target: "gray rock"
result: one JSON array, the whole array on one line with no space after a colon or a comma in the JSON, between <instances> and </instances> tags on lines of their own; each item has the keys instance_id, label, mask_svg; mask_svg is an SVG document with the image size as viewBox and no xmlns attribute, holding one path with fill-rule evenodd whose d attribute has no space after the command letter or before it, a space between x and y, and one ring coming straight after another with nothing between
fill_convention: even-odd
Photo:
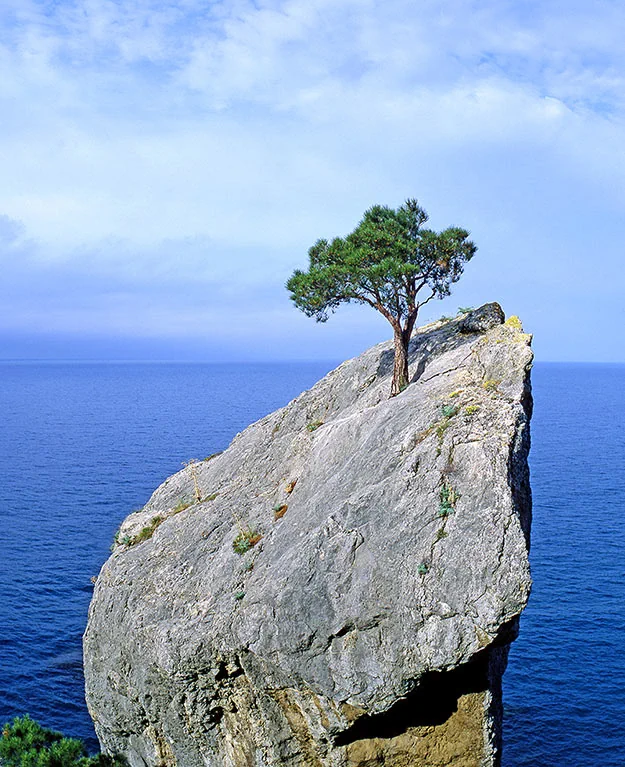
<instances>
[{"instance_id":1,"label":"gray rock","mask_svg":"<svg viewBox=\"0 0 625 767\"><path fill-rule=\"evenodd\" d=\"M482 333L505 322L505 314L498 303L493 302L484 305L478 309L469 311L464 317L460 324L460 331L466 333Z\"/></svg>"},{"instance_id":2,"label":"gray rock","mask_svg":"<svg viewBox=\"0 0 625 767\"><path fill-rule=\"evenodd\" d=\"M528 556L531 504L527 458L529 447L531 340L517 325L495 323L482 334L466 333L468 317L428 325L415 333L410 348L412 382L399 396L389 399L393 346L386 342L343 364L289 404L239 433L225 452L167 479L142 511L131 514L121 526L118 545L97 579L84 641L87 702L104 751L124 754L132 767L279 765L442 765L491 767L498 764L501 711L500 685L508 648L531 589ZM493 304L471 313L477 318L498 316ZM194 475L203 500L196 503Z\"/></svg>"}]
</instances>

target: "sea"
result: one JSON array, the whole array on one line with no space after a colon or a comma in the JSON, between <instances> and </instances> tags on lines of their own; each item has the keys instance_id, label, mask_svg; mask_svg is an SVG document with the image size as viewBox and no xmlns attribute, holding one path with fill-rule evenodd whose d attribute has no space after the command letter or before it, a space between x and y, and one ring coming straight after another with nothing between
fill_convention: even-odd
<instances>
[{"instance_id":1,"label":"sea","mask_svg":"<svg viewBox=\"0 0 625 767\"><path fill-rule=\"evenodd\" d=\"M0 362L0 724L26 712L44 725L85 740L92 751L98 746L84 700L81 644L94 577L108 555L115 530L129 512L144 505L154 488L191 458L199 459L225 448L236 433L297 395L334 367L335 363L226 364L98 362ZM624 767L625 758L625 365L536 363L532 374L535 406L532 424L531 474L534 503L531 560L534 584L530 602L522 617L520 636L512 647L504 683L504 767Z\"/></svg>"}]
</instances>

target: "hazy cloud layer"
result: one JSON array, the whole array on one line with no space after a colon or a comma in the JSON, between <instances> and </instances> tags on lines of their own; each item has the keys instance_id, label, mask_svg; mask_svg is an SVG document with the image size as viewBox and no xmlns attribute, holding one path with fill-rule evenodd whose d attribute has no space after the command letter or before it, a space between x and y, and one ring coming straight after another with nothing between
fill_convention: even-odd
<instances>
[{"instance_id":1,"label":"hazy cloud layer","mask_svg":"<svg viewBox=\"0 0 625 767\"><path fill-rule=\"evenodd\" d=\"M347 0L294 0L290 2L104 1L58 2L5 0L1 9L0 148L3 170L0 180L0 351L16 348L5 339L59 333L82 337L200 339L199 355L258 357L261 349L277 357L344 356L388 335L383 322L363 311L343 311L323 329L291 310L282 284L316 238L347 232L371 203L399 204L406 196L419 196L437 228L455 223L469 227L480 248L450 303L433 307L428 316L497 297L537 333L538 354L547 359L625 359L619 327L623 320L622 223L625 210L625 50L622 45L625 7L618 2L427 2ZM597 343L593 330L598 322L616 330Z\"/></svg>"}]
</instances>

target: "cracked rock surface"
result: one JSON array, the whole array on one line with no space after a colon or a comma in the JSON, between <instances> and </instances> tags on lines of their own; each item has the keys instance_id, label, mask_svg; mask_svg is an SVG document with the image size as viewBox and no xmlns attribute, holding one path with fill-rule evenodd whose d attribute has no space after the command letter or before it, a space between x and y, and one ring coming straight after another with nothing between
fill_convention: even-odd
<instances>
[{"instance_id":1,"label":"cracked rock surface","mask_svg":"<svg viewBox=\"0 0 625 767\"><path fill-rule=\"evenodd\" d=\"M127 517L118 535L118 544L97 579L84 641L87 700L103 750L125 755L131 767L310 765L340 767L351 765L490 767L498 764L501 710L500 685L508 648L531 590L528 557L531 504L527 458L529 444L531 340L514 317L506 324L499 305L489 304L467 315L416 330L410 345L411 383L399 396L389 399L393 354L390 341L340 365L306 393L239 433L225 452L172 476L157 489L144 509Z\"/></svg>"}]
</instances>

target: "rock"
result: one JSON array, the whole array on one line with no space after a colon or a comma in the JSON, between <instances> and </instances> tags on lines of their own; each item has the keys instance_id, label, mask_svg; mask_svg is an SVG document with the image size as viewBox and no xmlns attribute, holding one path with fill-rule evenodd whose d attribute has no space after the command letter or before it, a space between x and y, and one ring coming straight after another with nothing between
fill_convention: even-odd
<instances>
[{"instance_id":1,"label":"rock","mask_svg":"<svg viewBox=\"0 0 625 767\"><path fill-rule=\"evenodd\" d=\"M464 333L482 333L503 323L505 319L505 314L498 303L493 302L484 305L478 309L467 312L460 324L460 331Z\"/></svg>"},{"instance_id":2,"label":"rock","mask_svg":"<svg viewBox=\"0 0 625 767\"><path fill-rule=\"evenodd\" d=\"M87 702L104 752L125 754L131 767L278 766L354 767L358 765L488 767L498 764L501 712L501 676L531 587L528 559L531 504L527 458L529 447L531 338L516 327L487 319L500 316L492 303L466 316L417 330L410 344L412 383L391 400L392 343L384 343L343 364L289 404L238 434L225 452L167 479L142 511L131 514L121 526L119 544L97 578L84 643ZM194 471L203 500L195 503Z\"/></svg>"}]
</instances>

